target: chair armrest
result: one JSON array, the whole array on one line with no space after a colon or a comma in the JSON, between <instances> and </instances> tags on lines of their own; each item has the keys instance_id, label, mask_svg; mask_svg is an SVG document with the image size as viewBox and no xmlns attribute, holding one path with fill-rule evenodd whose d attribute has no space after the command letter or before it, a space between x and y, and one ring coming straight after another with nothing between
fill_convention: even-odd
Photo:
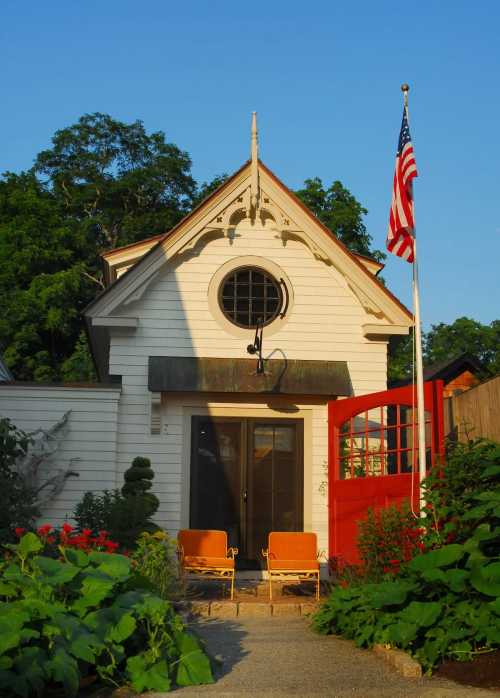
<instances>
[{"instance_id":1,"label":"chair armrest","mask_svg":"<svg viewBox=\"0 0 500 698\"><path fill-rule=\"evenodd\" d=\"M179 543L178 543L176 552L179 560L179 562L183 563L182 562L184 558L184 551L183 546Z\"/></svg>"},{"instance_id":2,"label":"chair armrest","mask_svg":"<svg viewBox=\"0 0 500 698\"><path fill-rule=\"evenodd\" d=\"M238 548L234 547L230 547L227 551L228 558L229 557L230 557L234 559L238 554L239 552Z\"/></svg>"}]
</instances>

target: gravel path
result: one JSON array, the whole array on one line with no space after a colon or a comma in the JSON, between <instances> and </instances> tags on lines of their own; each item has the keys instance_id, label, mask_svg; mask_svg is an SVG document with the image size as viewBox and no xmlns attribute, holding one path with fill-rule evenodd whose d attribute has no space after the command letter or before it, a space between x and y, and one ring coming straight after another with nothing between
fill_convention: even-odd
<instances>
[{"instance_id":1,"label":"gravel path","mask_svg":"<svg viewBox=\"0 0 500 698\"><path fill-rule=\"evenodd\" d=\"M149 693L150 698L173 695L185 698L212 694L223 697L257 696L261 697L312 696L379 698L387 697L406 698L475 698L500 696L497 692L463 687L443 679L405 679L370 651L356 649L351 642L330 636L320 636L310 631L308 619L294 618L203 619L194 624L199 635L205 639L209 651L218 661L216 684L178 689L169 694Z\"/></svg>"}]
</instances>

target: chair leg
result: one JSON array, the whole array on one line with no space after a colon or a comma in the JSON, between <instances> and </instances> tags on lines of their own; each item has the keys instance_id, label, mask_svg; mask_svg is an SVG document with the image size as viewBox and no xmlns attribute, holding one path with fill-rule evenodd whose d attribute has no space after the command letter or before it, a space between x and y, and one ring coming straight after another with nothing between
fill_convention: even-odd
<instances>
[{"instance_id":1,"label":"chair leg","mask_svg":"<svg viewBox=\"0 0 500 698\"><path fill-rule=\"evenodd\" d=\"M319 601L320 597L320 579L319 572L317 576L316 593L316 600Z\"/></svg>"},{"instance_id":2,"label":"chair leg","mask_svg":"<svg viewBox=\"0 0 500 698\"><path fill-rule=\"evenodd\" d=\"M234 571L231 577L231 601L233 601L234 593Z\"/></svg>"},{"instance_id":3,"label":"chair leg","mask_svg":"<svg viewBox=\"0 0 500 698\"><path fill-rule=\"evenodd\" d=\"M269 589L270 601L272 601L272 580L270 572L268 572L269 576Z\"/></svg>"}]
</instances>

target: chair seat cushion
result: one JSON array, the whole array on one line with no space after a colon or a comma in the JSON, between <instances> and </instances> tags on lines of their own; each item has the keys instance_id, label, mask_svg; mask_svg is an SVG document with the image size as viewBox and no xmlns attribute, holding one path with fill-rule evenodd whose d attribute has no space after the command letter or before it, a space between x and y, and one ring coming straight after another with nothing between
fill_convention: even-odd
<instances>
[{"instance_id":1,"label":"chair seat cushion","mask_svg":"<svg viewBox=\"0 0 500 698\"><path fill-rule=\"evenodd\" d=\"M278 560L269 558L269 570L276 570L313 571L319 571L319 562L316 560Z\"/></svg>"},{"instance_id":2,"label":"chair seat cushion","mask_svg":"<svg viewBox=\"0 0 500 698\"><path fill-rule=\"evenodd\" d=\"M194 568L215 568L234 569L235 563L234 559L230 558L198 556L185 556L183 560L183 567L187 569L191 567Z\"/></svg>"}]
</instances>

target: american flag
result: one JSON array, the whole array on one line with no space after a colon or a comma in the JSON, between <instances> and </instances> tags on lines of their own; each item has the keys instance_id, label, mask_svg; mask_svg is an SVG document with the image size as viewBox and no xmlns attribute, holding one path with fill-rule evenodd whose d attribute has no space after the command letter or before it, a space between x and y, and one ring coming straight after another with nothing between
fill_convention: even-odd
<instances>
[{"instance_id":1,"label":"american flag","mask_svg":"<svg viewBox=\"0 0 500 698\"><path fill-rule=\"evenodd\" d=\"M386 245L389 251L411 263L414 261L414 211L412 185L413 178L417 176L416 164L409 129L406 106L403 111L403 116L396 159L390 217Z\"/></svg>"}]
</instances>

